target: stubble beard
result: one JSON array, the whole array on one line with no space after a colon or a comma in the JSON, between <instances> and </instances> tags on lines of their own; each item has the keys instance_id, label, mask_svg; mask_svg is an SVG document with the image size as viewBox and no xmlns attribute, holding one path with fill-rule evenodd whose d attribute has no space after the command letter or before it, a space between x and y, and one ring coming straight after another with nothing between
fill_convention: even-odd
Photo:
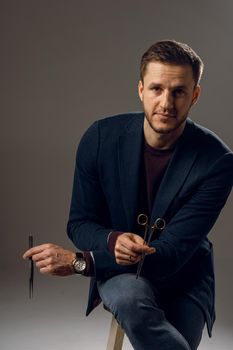
<instances>
[{"instance_id":1,"label":"stubble beard","mask_svg":"<svg viewBox=\"0 0 233 350\"><path fill-rule=\"evenodd\" d=\"M184 115L182 119L177 122L173 125L169 127L170 126L166 126L162 127L156 126L156 123L153 123L148 116L148 114L144 110L145 117L150 127L155 133L163 135L167 135L173 132L178 129L186 122L187 116L188 115ZM172 118L173 118L177 120L175 116L173 117L169 117Z\"/></svg>"}]
</instances>

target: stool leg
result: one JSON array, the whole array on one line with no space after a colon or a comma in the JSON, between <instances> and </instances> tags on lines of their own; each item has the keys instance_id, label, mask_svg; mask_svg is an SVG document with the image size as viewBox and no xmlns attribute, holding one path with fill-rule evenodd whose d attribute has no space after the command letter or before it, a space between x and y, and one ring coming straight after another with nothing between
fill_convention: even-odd
<instances>
[{"instance_id":1,"label":"stool leg","mask_svg":"<svg viewBox=\"0 0 233 350\"><path fill-rule=\"evenodd\" d=\"M113 315L112 319L108 339L108 341L106 350L121 350L122 348L124 335L124 331L123 330L117 322Z\"/></svg>"}]
</instances>

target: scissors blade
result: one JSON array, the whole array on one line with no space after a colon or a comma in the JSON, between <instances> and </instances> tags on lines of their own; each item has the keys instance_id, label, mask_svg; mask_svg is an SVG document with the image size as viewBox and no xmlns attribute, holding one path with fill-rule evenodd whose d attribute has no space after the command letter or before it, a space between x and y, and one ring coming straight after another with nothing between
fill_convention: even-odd
<instances>
[{"instance_id":1,"label":"scissors blade","mask_svg":"<svg viewBox=\"0 0 233 350\"><path fill-rule=\"evenodd\" d=\"M149 245L152 237L156 229L155 225L154 227L153 225L150 229L150 231L148 235L148 240L147 237L147 233L149 226L148 224L146 228L145 226L144 244L145 244L145 243ZM136 278L137 280L140 275L143 265L145 258L146 255L144 254L142 254L141 259L139 262L136 274Z\"/></svg>"},{"instance_id":2,"label":"scissors blade","mask_svg":"<svg viewBox=\"0 0 233 350\"><path fill-rule=\"evenodd\" d=\"M155 234L156 230L156 226L154 225L152 226L151 227L150 232L148 236L147 244L149 245L151 241L153 235Z\"/></svg>"},{"instance_id":3,"label":"scissors blade","mask_svg":"<svg viewBox=\"0 0 233 350\"><path fill-rule=\"evenodd\" d=\"M139 277L143 264L145 258L145 254L142 254L140 261L139 261L137 270L136 275L136 280ZM146 223L145 225L144 236L144 240L143 244L147 243L147 239L148 231L149 226Z\"/></svg>"},{"instance_id":4,"label":"scissors blade","mask_svg":"<svg viewBox=\"0 0 233 350\"><path fill-rule=\"evenodd\" d=\"M142 267L144 262L145 256L145 255L144 253L141 257L141 258L138 264L136 275L136 278L137 280L140 275Z\"/></svg>"},{"instance_id":5,"label":"scissors blade","mask_svg":"<svg viewBox=\"0 0 233 350\"><path fill-rule=\"evenodd\" d=\"M148 216L145 214L139 214L137 220L138 224L145 226L144 231L143 244L148 244L148 240L151 239L152 233L151 235L150 231L148 236L148 231L150 227L148 224ZM141 271L145 257L145 254L142 254L141 258L138 264L136 275L136 278L137 280L140 275Z\"/></svg>"}]
</instances>

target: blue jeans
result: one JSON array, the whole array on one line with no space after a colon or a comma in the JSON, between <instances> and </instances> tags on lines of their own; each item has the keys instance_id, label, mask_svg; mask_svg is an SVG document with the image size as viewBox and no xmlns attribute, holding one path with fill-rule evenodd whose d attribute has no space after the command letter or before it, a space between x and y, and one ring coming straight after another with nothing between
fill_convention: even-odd
<instances>
[{"instance_id":1,"label":"blue jeans","mask_svg":"<svg viewBox=\"0 0 233 350\"><path fill-rule=\"evenodd\" d=\"M99 293L104 304L110 310L124 330L135 350L196 350L200 342L205 322L204 314L198 305L188 297L166 292L162 292L157 289L146 279L142 277L136 279L135 274L121 274L104 281L98 282L98 287Z\"/></svg>"}]
</instances>

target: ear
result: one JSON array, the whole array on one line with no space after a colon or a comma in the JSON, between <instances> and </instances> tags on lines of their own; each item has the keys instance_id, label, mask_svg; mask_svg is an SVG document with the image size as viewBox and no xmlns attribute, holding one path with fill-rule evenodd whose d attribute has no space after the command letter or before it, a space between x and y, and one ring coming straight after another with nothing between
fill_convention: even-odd
<instances>
[{"instance_id":1,"label":"ear","mask_svg":"<svg viewBox=\"0 0 233 350\"><path fill-rule=\"evenodd\" d=\"M143 82L140 80L138 84L138 93L141 101L143 101L143 91L144 89Z\"/></svg>"},{"instance_id":2,"label":"ear","mask_svg":"<svg viewBox=\"0 0 233 350\"><path fill-rule=\"evenodd\" d=\"M200 85L197 85L194 89L192 101L192 105L193 105L198 101L201 91Z\"/></svg>"}]
</instances>

